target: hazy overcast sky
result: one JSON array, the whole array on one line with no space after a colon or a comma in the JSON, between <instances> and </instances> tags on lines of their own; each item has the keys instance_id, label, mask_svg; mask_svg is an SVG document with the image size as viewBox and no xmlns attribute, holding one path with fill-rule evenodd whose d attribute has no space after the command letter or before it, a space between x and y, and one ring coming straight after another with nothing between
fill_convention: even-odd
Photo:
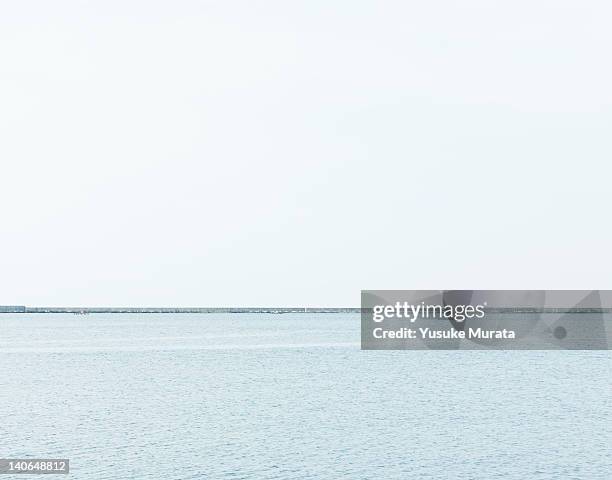
<instances>
[{"instance_id":1,"label":"hazy overcast sky","mask_svg":"<svg viewBox=\"0 0 612 480\"><path fill-rule=\"evenodd\" d=\"M358 305L360 288L612 288L612 229L610 225L612 138L612 69L610 60L612 7L608 1L231 1L1 1L0 5L0 159L1 163L0 304L145 306Z\"/></svg>"}]
</instances>

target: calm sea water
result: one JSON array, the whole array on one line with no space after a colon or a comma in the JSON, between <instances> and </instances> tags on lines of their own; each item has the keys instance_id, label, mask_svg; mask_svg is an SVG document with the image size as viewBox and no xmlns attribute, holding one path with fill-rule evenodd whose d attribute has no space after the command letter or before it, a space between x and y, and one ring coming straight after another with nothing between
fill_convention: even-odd
<instances>
[{"instance_id":1,"label":"calm sea water","mask_svg":"<svg viewBox=\"0 0 612 480\"><path fill-rule=\"evenodd\" d=\"M350 314L100 315L82 317L69 315L0 315L0 457L37 457L70 458L73 479L339 479L406 479L612 479L612 354L608 351L401 351L397 352L359 351L359 316Z\"/></svg>"}]
</instances>

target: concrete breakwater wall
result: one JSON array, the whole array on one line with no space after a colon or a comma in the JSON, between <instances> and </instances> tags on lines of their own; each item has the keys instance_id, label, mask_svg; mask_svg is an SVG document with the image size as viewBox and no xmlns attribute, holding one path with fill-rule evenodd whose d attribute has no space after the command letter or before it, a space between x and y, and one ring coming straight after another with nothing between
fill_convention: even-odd
<instances>
[{"instance_id":1,"label":"concrete breakwater wall","mask_svg":"<svg viewBox=\"0 0 612 480\"><path fill-rule=\"evenodd\" d=\"M45 313L66 313L79 314L102 313L134 313L138 314L153 313L252 313L275 314L298 313L361 313L362 309L358 307L38 307L16 306L0 306L0 313L28 313L32 314ZM529 307L485 308L484 311L488 313L514 313L518 314L541 313L612 313L612 308L593 308L575 307L571 308Z\"/></svg>"},{"instance_id":2,"label":"concrete breakwater wall","mask_svg":"<svg viewBox=\"0 0 612 480\"><path fill-rule=\"evenodd\" d=\"M327 308L323 307L319 308L303 307L27 307L25 306L5 307L0 306L0 313L73 313L77 314L100 313L268 313L272 314L289 313L360 313L360 308Z\"/></svg>"},{"instance_id":3,"label":"concrete breakwater wall","mask_svg":"<svg viewBox=\"0 0 612 480\"><path fill-rule=\"evenodd\" d=\"M0 305L0 313L25 313L26 311L26 307L24 306L4 306Z\"/></svg>"}]
</instances>

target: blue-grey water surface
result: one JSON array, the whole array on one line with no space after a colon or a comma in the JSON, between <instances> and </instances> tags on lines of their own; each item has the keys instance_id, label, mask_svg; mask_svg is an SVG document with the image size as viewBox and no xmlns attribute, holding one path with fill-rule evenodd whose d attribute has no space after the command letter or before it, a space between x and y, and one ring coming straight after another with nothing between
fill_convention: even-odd
<instances>
[{"instance_id":1,"label":"blue-grey water surface","mask_svg":"<svg viewBox=\"0 0 612 480\"><path fill-rule=\"evenodd\" d=\"M70 458L72 479L368 479L612 479L612 355L610 351L360 351L358 314L170 314L0 315L0 458L31 457Z\"/></svg>"}]
</instances>

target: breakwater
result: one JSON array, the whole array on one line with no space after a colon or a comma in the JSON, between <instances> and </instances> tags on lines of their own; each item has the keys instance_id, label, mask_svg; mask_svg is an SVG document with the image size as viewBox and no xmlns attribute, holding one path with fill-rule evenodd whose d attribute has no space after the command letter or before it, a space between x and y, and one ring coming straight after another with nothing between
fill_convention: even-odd
<instances>
[{"instance_id":1,"label":"breakwater","mask_svg":"<svg viewBox=\"0 0 612 480\"><path fill-rule=\"evenodd\" d=\"M17 306L0 306L0 313L27 313L31 314L46 313L68 313L79 314L102 313L135 313L139 314L154 313L254 313L275 314L298 313L361 313L362 309L358 307L39 307ZM518 314L541 313L612 313L612 308L575 307L569 308L535 307L485 307L484 312L489 313L513 313Z\"/></svg>"},{"instance_id":2,"label":"breakwater","mask_svg":"<svg viewBox=\"0 0 612 480\"><path fill-rule=\"evenodd\" d=\"M217 313L267 313L271 314L294 313L359 313L361 308L323 307L38 307L16 306L4 307L0 306L0 313L71 313L78 314L101 313Z\"/></svg>"}]
</instances>

